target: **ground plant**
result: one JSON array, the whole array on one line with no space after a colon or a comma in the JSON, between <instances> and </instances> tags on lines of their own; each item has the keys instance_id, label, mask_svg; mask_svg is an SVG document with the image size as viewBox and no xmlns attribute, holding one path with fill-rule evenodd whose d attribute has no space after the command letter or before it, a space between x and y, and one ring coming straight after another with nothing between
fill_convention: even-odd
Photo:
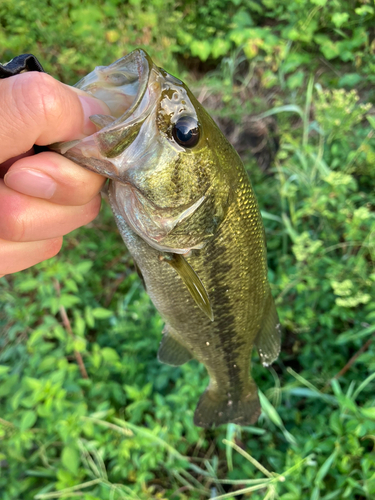
<instances>
[{"instance_id":1,"label":"ground plant","mask_svg":"<svg viewBox=\"0 0 375 500\"><path fill-rule=\"evenodd\" d=\"M253 374L260 389L262 414L257 425L242 428L233 424L206 431L193 425L193 410L208 381L204 367L194 361L177 368L160 364L156 358L163 323L144 290L105 201L98 219L67 236L60 255L31 269L0 279L0 496L2 500L55 499L107 500L192 499L365 500L375 498L375 219L374 5L371 1L305 0L211 0L204 2L162 0L101 1L0 1L0 63L21 53L33 52L51 75L71 85L98 65L107 65L139 45L170 72L184 78L217 121L229 131L232 140L239 145L261 207L267 237L269 277L283 328L283 347L278 361L268 369L262 367L254 353ZM251 156L254 129L264 131L256 154Z\"/></svg>"}]
</instances>

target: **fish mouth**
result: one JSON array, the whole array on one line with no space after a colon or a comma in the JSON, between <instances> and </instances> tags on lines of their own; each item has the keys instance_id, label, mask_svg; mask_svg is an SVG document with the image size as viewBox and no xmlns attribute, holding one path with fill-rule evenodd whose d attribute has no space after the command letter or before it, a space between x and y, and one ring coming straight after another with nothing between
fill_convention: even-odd
<instances>
[{"instance_id":1,"label":"fish mouth","mask_svg":"<svg viewBox=\"0 0 375 500\"><path fill-rule=\"evenodd\" d=\"M109 108L112 116L122 121L126 120L140 104L147 90L148 84L153 63L147 53L141 49L137 49L108 66L99 66L93 71L79 81L75 86L76 87L105 102Z\"/></svg>"},{"instance_id":2,"label":"fish mouth","mask_svg":"<svg viewBox=\"0 0 375 500\"><path fill-rule=\"evenodd\" d=\"M141 127L150 115L156 104L158 95L160 93L159 74L151 59L143 49L138 49L108 66L99 66L77 83L75 87L106 103L110 111L110 115L94 115L89 118L98 128L97 132L83 139L55 144L49 148L60 153L79 164L89 169L114 180L121 181L122 174L131 167L133 162L127 160L126 151L137 137Z\"/></svg>"}]
</instances>

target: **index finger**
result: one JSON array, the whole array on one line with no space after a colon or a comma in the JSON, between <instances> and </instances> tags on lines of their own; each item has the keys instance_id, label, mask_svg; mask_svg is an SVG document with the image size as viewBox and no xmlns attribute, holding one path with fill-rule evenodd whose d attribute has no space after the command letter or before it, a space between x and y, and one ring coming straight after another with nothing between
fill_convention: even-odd
<instances>
[{"instance_id":1,"label":"index finger","mask_svg":"<svg viewBox=\"0 0 375 500\"><path fill-rule=\"evenodd\" d=\"M107 106L102 102L80 91L59 82L46 73L29 72L8 78L0 81L0 106L2 118L0 122L0 141L2 146L0 152L0 163L8 159L26 152L35 144L40 145L46 145L56 142L78 139L95 132L97 127L89 121L89 116L96 114L110 114Z\"/></svg>"}]
</instances>

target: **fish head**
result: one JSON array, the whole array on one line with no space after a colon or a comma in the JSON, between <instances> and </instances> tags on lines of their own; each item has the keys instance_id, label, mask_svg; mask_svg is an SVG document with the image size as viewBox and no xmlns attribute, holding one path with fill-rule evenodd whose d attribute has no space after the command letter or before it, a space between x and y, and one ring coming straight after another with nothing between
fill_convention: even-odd
<instances>
[{"instance_id":1,"label":"fish head","mask_svg":"<svg viewBox=\"0 0 375 500\"><path fill-rule=\"evenodd\" d=\"M185 254L194 249L201 249L215 233L225 217L237 179L233 163L237 164L238 157L215 123L183 82L155 65L145 51L138 49L107 67L99 66L75 86L108 104L111 115L95 115L90 118L97 127L97 132L83 139L54 145L53 149L83 166L111 179L109 193L112 207L117 217L124 220L135 232L153 247L161 251Z\"/></svg>"}]
</instances>

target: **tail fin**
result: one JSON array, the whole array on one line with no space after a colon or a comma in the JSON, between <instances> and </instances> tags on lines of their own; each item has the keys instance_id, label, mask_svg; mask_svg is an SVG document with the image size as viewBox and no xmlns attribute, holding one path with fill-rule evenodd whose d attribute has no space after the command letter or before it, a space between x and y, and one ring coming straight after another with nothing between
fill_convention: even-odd
<instances>
[{"instance_id":1,"label":"tail fin","mask_svg":"<svg viewBox=\"0 0 375 500\"><path fill-rule=\"evenodd\" d=\"M248 393L245 397L238 399L227 397L223 398L212 390L208 388L202 395L197 406L194 416L194 424L201 427L208 428L228 423L234 423L240 425L249 425L253 424L257 421L261 411L257 390L254 383L255 390Z\"/></svg>"}]
</instances>

